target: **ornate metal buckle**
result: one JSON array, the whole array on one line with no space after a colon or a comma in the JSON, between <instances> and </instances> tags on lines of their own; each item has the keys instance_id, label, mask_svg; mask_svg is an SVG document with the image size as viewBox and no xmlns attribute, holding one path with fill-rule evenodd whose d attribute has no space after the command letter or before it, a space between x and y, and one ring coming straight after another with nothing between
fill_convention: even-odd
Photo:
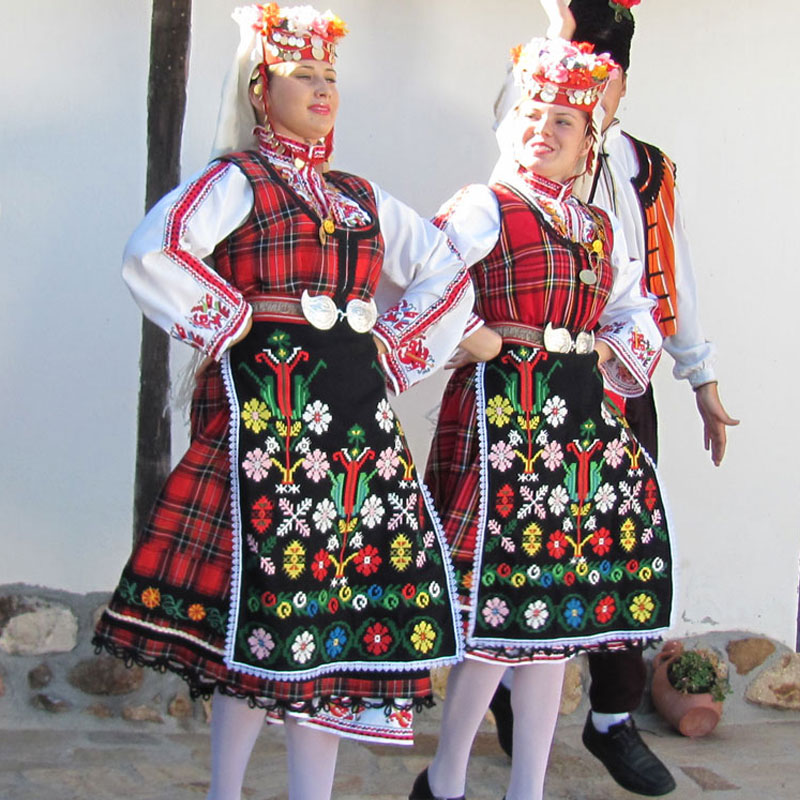
<instances>
[{"instance_id":1,"label":"ornate metal buckle","mask_svg":"<svg viewBox=\"0 0 800 800\"><path fill-rule=\"evenodd\" d=\"M543 333L543 341L545 349L550 352L569 353L573 351L577 354L584 355L591 353L594 347L594 333L589 331L580 331L574 339L567 328L556 328L548 321Z\"/></svg>"},{"instance_id":2,"label":"ornate metal buckle","mask_svg":"<svg viewBox=\"0 0 800 800\"><path fill-rule=\"evenodd\" d=\"M301 306L304 318L314 327L321 330L330 330L338 320L345 317L352 330L358 333L367 333L374 327L378 316L377 307L374 300L364 301L354 298L349 301L345 311L339 310L331 297L324 295L311 296L305 289L301 297Z\"/></svg>"},{"instance_id":3,"label":"ornate metal buckle","mask_svg":"<svg viewBox=\"0 0 800 800\"><path fill-rule=\"evenodd\" d=\"M353 297L347 304L345 313L348 323L352 330L358 333L366 333L372 330L378 318L378 314L377 307L373 299L364 301Z\"/></svg>"}]
</instances>

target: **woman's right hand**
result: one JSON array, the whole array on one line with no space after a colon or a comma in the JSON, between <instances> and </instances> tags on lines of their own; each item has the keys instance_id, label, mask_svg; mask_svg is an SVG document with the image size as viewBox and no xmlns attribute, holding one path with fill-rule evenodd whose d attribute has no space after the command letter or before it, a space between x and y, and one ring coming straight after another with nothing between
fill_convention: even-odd
<instances>
[{"instance_id":1,"label":"woman's right hand","mask_svg":"<svg viewBox=\"0 0 800 800\"><path fill-rule=\"evenodd\" d=\"M455 369L473 363L492 360L499 354L503 343L502 337L495 331L484 324L471 335L463 339L458 349L445 365L445 369Z\"/></svg>"}]
</instances>

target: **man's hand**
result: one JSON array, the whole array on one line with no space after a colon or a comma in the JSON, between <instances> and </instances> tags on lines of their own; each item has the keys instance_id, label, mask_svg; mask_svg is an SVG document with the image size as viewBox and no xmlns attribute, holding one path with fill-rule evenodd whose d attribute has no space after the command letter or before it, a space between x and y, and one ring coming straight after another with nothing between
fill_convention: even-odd
<instances>
[{"instance_id":1,"label":"man's hand","mask_svg":"<svg viewBox=\"0 0 800 800\"><path fill-rule=\"evenodd\" d=\"M726 426L738 426L739 420L731 418L719 400L718 387L716 381L699 386L695 391L697 407L704 424L704 445L706 450L710 450L713 463L717 466L721 465L726 449L727 435Z\"/></svg>"},{"instance_id":2,"label":"man's hand","mask_svg":"<svg viewBox=\"0 0 800 800\"><path fill-rule=\"evenodd\" d=\"M546 34L549 38L556 38L560 37L567 40L571 40L576 27L574 16L569 9L569 0L540 0L541 5L548 17L549 25Z\"/></svg>"}]
</instances>

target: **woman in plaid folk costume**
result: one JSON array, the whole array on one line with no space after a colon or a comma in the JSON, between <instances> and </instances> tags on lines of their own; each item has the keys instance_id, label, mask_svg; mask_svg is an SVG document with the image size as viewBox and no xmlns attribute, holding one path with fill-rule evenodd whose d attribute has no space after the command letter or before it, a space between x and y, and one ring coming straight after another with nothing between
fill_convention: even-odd
<instances>
[{"instance_id":1,"label":"woman in plaid folk costume","mask_svg":"<svg viewBox=\"0 0 800 800\"><path fill-rule=\"evenodd\" d=\"M472 739L507 665L517 665L510 694L515 719L512 768L507 800L541 798L566 659L580 650L616 648L658 637L669 624L672 598L671 557L664 509L652 461L632 436L625 420L604 404L604 383L626 397L643 393L659 356L660 336L652 314L653 300L641 292L641 264L630 261L616 220L578 201L571 193L574 178L588 167L596 135L591 114L615 65L607 55L595 55L588 46L539 39L513 51L520 97L497 131L502 155L488 186L468 186L443 207L437 219L467 261L476 290L476 312L488 325L476 335L503 337L498 357L477 365L459 357L443 401L427 476L453 555L466 631L466 660L450 672L439 745L431 766L417 778L410 798L458 798L464 795L466 766Z\"/></svg>"},{"instance_id":2,"label":"woman in plaid folk costume","mask_svg":"<svg viewBox=\"0 0 800 800\"><path fill-rule=\"evenodd\" d=\"M165 485L96 632L95 644L129 661L175 671L187 680L194 695L213 695L211 799L238 798L251 749L265 717L286 723L291 798L324 798L330 795L339 736L410 744L413 709L430 701L429 667L456 662L462 652L453 578L439 527L385 392L385 382L400 392L438 366L455 348L468 319L474 294L465 268L442 232L364 178L328 170L338 98L334 65L337 41L346 33L341 19L305 6L285 9L274 4L237 9L242 42L225 86L213 162L198 176L164 197L135 232L125 252L124 277L146 316L208 357L194 395L191 446Z\"/></svg>"}]
</instances>

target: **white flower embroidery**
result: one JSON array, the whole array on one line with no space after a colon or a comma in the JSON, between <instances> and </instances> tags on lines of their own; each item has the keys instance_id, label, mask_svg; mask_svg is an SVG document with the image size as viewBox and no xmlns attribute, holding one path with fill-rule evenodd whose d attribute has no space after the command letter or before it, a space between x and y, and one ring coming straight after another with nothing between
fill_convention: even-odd
<instances>
[{"instance_id":1,"label":"white flower embroidery","mask_svg":"<svg viewBox=\"0 0 800 800\"><path fill-rule=\"evenodd\" d=\"M379 475L386 480L391 479L395 475L400 462L397 452L391 448L385 448L379 455L376 462L376 467Z\"/></svg>"},{"instance_id":2,"label":"white flower embroidery","mask_svg":"<svg viewBox=\"0 0 800 800\"><path fill-rule=\"evenodd\" d=\"M319 449L315 449L314 451L307 455L302 464L310 480L317 483L325 477L330 465L325 453Z\"/></svg>"},{"instance_id":3,"label":"white flower embroidery","mask_svg":"<svg viewBox=\"0 0 800 800\"><path fill-rule=\"evenodd\" d=\"M608 483L603 483L598 489L594 496L594 500L600 513L606 513L614 507L617 497L612 485Z\"/></svg>"},{"instance_id":4,"label":"white flower embroidery","mask_svg":"<svg viewBox=\"0 0 800 800\"><path fill-rule=\"evenodd\" d=\"M511 466L515 456L513 448L504 441L493 443L488 458L493 468L501 472L505 472Z\"/></svg>"},{"instance_id":5,"label":"white flower embroidery","mask_svg":"<svg viewBox=\"0 0 800 800\"><path fill-rule=\"evenodd\" d=\"M542 457L545 467L549 470L554 471L560 467L564 458L564 454L561 445L558 441L552 441L543 448L542 453Z\"/></svg>"},{"instance_id":6,"label":"white flower embroidery","mask_svg":"<svg viewBox=\"0 0 800 800\"><path fill-rule=\"evenodd\" d=\"M309 429L316 434L321 434L327 431L332 419L328 405L318 400L307 405L303 413L303 419L307 424Z\"/></svg>"},{"instance_id":7,"label":"white flower embroidery","mask_svg":"<svg viewBox=\"0 0 800 800\"><path fill-rule=\"evenodd\" d=\"M541 600L537 600L530 603L525 610L525 618L526 622L530 628L537 630L543 626L547 621L550 614L547 606L545 602Z\"/></svg>"},{"instance_id":8,"label":"white flower embroidery","mask_svg":"<svg viewBox=\"0 0 800 800\"><path fill-rule=\"evenodd\" d=\"M559 515L563 513L569 501L569 494L563 486L559 485L554 487L548 499L548 506L552 515Z\"/></svg>"},{"instance_id":9,"label":"white flower embroidery","mask_svg":"<svg viewBox=\"0 0 800 800\"><path fill-rule=\"evenodd\" d=\"M556 394L547 400L543 408L543 412L548 423L553 427L557 427L564 422L567 414L566 402Z\"/></svg>"},{"instance_id":10,"label":"white flower embroidery","mask_svg":"<svg viewBox=\"0 0 800 800\"><path fill-rule=\"evenodd\" d=\"M307 597L305 593L301 592L297 592L294 596L292 602L295 607L300 609L304 608L307 602Z\"/></svg>"},{"instance_id":11,"label":"white flower embroidery","mask_svg":"<svg viewBox=\"0 0 800 800\"><path fill-rule=\"evenodd\" d=\"M383 518L385 510L380 498L376 495L372 495L364 501L361 510L361 518L364 526L370 529L374 528L379 525Z\"/></svg>"},{"instance_id":12,"label":"white flower embroidery","mask_svg":"<svg viewBox=\"0 0 800 800\"><path fill-rule=\"evenodd\" d=\"M414 491L404 500L395 493L390 493L387 499L395 512L389 521L387 526L389 530L395 530L405 522L411 530L418 530L418 521L416 515L417 495Z\"/></svg>"},{"instance_id":13,"label":"white flower embroidery","mask_svg":"<svg viewBox=\"0 0 800 800\"><path fill-rule=\"evenodd\" d=\"M242 466L248 478L256 482L258 482L267 477L268 471L271 465L271 458L259 448L255 449L246 453Z\"/></svg>"},{"instance_id":14,"label":"white flower embroidery","mask_svg":"<svg viewBox=\"0 0 800 800\"><path fill-rule=\"evenodd\" d=\"M625 449L621 440L617 438L608 443L604 451L604 460L613 468L617 468L622 462L625 456Z\"/></svg>"},{"instance_id":15,"label":"white flower embroidery","mask_svg":"<svg viewBox=\"0 0 800 800\"><path fill-rule=\"evenodd\" d=\"M318 531L322 533L326 532L332 527L333 523L337 516L336 508L332 501L326 498L318 504L313 514L313 520Z\"/></svg>"},{"instance_id":16,"label":"white flower embroidery","mask_svg":"<svg viewBox=\"0 0 800 800\"><path fill-rule=\"evenodd\" d=\"M276 530L276 536L282 537L294 530L300 535L304 537L310 536L311 532L306 516L312 505L312 498L307 498L301 501L296 505L285 498L280 498L278 502L279 508L284 512L284 518Z\"/></svg>"},{"instance_id":17,"label":"white flower embroidery","mask_svg":"<svg viewBox=\"0 0 800 800\"><path fill-rule=\"evenodd\" d=\"M297 636L291 647L295 661L300 664L304 664L310 660L316 648L313 635L309 631L305 631Z\"/></svg>"},{"instance_id":18,"label":"white flower embroidery","mask_svg":"<svg viewBox=\"0 0 800 800\"><path fill-rule=\"evenodd\" d=\"M375 414L375 418L380 428L389 434L393 429L394 425L394 413L387 399L382 399L379 403Z\"/></svg>"}]
</instances>

